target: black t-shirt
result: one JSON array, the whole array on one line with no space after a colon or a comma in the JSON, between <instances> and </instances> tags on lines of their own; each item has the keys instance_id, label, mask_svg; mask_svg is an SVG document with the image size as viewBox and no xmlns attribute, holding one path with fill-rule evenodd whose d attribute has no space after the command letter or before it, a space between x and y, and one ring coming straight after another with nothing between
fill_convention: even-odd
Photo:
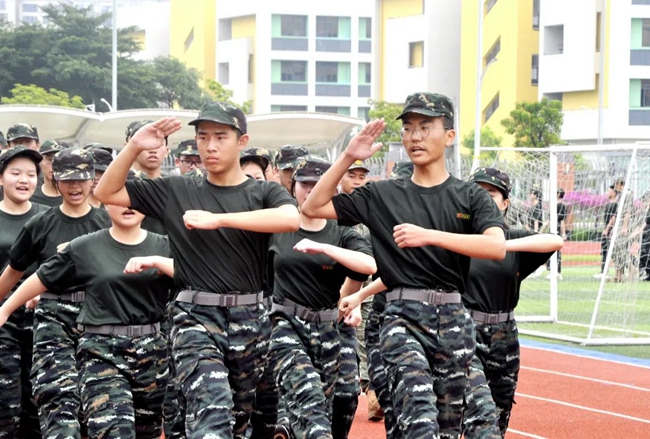
<instances>
[{"instance_id":1,"label":"black t-shirt","mask_svg":"<svg viewBox=\"0 0 650 439\"><path fill-rule=\"evenodd\" d=\"M541 227L543 222L543 214L541 201L535 205L531 206L528 213L528 226L533 232L535 229L535 223L537 223L538 231Z\"/></svg>"},{"instance_id":2,"label":"black t-shirt","mask_svg":"<svg viewBox=\"0 0 650 439\"><path fill-rule=\"evenodd\" d=\"M129 245L118 242L111 235L107 228L75 239L61 252L48 259L37 271L37 276L48 289L58 288L69 289L79 285L87 294L77 322L86 325L140 325L160 322L164 315L169 291L173 284L172 279L155 269L148 269L138 274L125 274L123 270L131 257L156 256L171 257L168 241L165 236L149 233L142 243L134 245Z\"/></svg>"},{"instance_id":3,"label":"black t-shirt","mask_svg":"<svg viewBox=\"0 0 650 439\"><path fill-rule=\"evenodd\" d=\"M453 290L464 291L470 263L469 257L435 246L399 249L396 244L393 235L395 225L410 223L424 228L459 234L481 234L487 229L493 227L503 227L503 217L487 192L477 184L464 182L451 176L440 185L429 188L418 186L409 179L399 179L371 182L349 194L339 194L333 198L333 204L342 225L354 225L361 222L369 228L372 238L372 247L378 266L378 273L389 290L400 287Z\"/></svg>"},{"instance_id":4,"label":"black t-shirt","mask_svg":"<svg viewBox=\"0 0 650 439\"><path fill-rule=\"evenodd\" d=\"M37 203L50 207L59 207L62 203L62 199L61 195L53 197L45 195L42 190L42 185L38 185L33 195L30 200Z\"/></svg>"},{"instance_id":5,"label":"black t-shirt","mask_svg":"<svg viewBox=\"0 0 650 439\"><path fill-rule=\"evenodd\" d=\"M274 271L273 296L282 299L286 298L301 305L314 309L325 309L335 307L340 297L340 289L346 277L362 282L366 280L368 276L350 270L324 254L310 255L292 249L296 244L305 238L321 243L329 244L342 248L372 255L371 244L352 228L339 226L333 221L328 221L323 229L319 231L309 231L301 229L292 233L274 234L271 239L269 251L269 262Z\"/></svg>"},{"instance_id":6,"label":"black t-shirt","mask_svg":"<svg viewBox=\"0 0 650 439\"><path fill-rule=\"evenodd\" d=\"M274 182L249 179L237 186L220 187L212 184L205 179L195 179L178 176L168 176L163 178L128 181L126 186L133 208L144 214L161 220L168 235L175 264L175 285L180 288L192 288L198 290L223 294L230 292L252 293L263 290L265 285L268 249L270 234L252 232L231 228L221 228L217 230L188 230L183 221L183 215L188 210L202 210L214 213L235 213L297 204L285 188Z\"/></svg>"},{"instance_id":7,"label":"black t-shirt","mask_svg":"<svg viewBox=\"0 0 650 439\"><path fill-rule=\"evenodd\" d=\"M28 220L40 213L48 209L48 207L33 202L30 210L23 214L15 215L0 210L0 270L3 271L9 263L10 255L10 251L17 237ZM36 264L32 264L25 272L21 281L33 274L38 267Z\"/></svg>"},{"instance_id":8,"label":"black t-shirt","mask_svg":"<svg viewBox=\"0 0 650 439\"><path fill-rule=\"evenodd\" d=\"M484 312L493 313L512 310L517 306L521 282L549 259L553 253L507 252L504 261L477 259L471 259L470 272L467 289L463 295L463 301L467 308ZM533 232L524 230L506 230L506 239L511 240L533 235Z\"/></svg>"},{"instance_id":9,"label":"black t-shirt","mask_svg":"<svg viewBox=\"0 0 650 439\"><path fill-rule=\"evenodd\" d=\"M24 271L34 263L41 265L50 257L57 253L57 246L62 243L69 242L78 237L110 226L110 220L106 211L92 207L89 213L81 217L73 218L63 214L59 208L52 208L29 220L22 229L10 251L10 266L19 271ZM48 291L58 294L76 291L75 289L57 289Z\"/></svg>"},{"instance_id":10,"label":"black t-shirt","mask_svg":"<svg viewBox=\"0 0 650 439\"><path fill-rule=\"evenodd\" d=\"M562 221L566 221L567 215L567 210L566 205L561 202L557 204L557 231L559 235L561 232L561 225Z\"/></svg>"},{"instance_id":11,"label":"black t-shirt","mask_svg":"<svg viewBox=\"0 0 650 439\"><path fill-rule=\"evenodd\" d=\"M167 235L164 227L163 222L156 218L150 216L146 216L143 220L141 225L142 229L147 230L147 231L161 235Z\"/></svg>"},{"instance_id":12,"label":"black t-shirt","mask_svg":"<svg viewBox=\"0 0 650 439\"><path fill-rule=\"evenodd\" d=\"M606 204L603 215L603 222L604 222L603 226L606 227L614 216L616 215L618 203L616 202L610 202Z\"/></svg>"}]
</instances>

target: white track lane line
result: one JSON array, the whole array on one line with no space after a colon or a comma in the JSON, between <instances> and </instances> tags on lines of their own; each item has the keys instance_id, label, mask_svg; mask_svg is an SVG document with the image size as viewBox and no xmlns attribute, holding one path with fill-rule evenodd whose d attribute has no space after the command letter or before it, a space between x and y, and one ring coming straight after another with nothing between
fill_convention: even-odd
<instances>
[{"instance_id":1,"label":"white track lane line","mask_svg":"<svg viewBox=\"0 0 650 439\"><path fill-rule=\"evenodd\" d=\"M532 367L522 366L521 369L525 370L556 375L577 379L615 386L622 387L629 389L645 392L650 392L649 388L640 387L621 383L603 380L577 375L553 371L551 370L534 368Z\"/></svg>"},{"instance_id":2,"label":"white track lane line","mask_svg":"<svg viewBox=\"0 0 650 439\"><path fill-rule=\"evenodd\" d=\"M547 439L545 437L524 432L510 428L508 428L507 433L516 435L530 438L535 439Z\"/></svg>"},{"instance_id":3,"label":"white track lane line","mask_svg":"<svg viewBox=\"0 0 650 439\"><path fill-rule=\"evenodd\" d=\"M569 403L562 401L540 397L524 394L517 392L516 396L547 402L592 412L603 414L634 421L643 423L650 424L650 419L643 419L621 414L603 410L595 409L574 404Z\"/></svg>"},{"instance_id":4,"label":"white track lane line","mask_svg":"<svg viewBox=\"0 0 650 439\"><path fill-rule=\"evenodd\" d=\"M645 369L650 369L650 366L641 365L627 362L594 357L587 355L583 355L576 353L571 353L555 350L550 348L546 348L526 346L522 346L522 349L531 349L538 350L571 356L588 359L606 362L634 367Z\"/></svg>"}]
</instances>

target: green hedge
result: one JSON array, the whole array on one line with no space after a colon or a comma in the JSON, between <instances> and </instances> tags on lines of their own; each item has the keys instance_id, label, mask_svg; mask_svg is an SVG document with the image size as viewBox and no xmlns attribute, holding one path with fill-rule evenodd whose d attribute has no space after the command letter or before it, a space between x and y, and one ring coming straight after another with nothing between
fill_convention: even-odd
<instances>
[{"instance_id":1,"label":"green hedge","mask_svg":"<svg viewBox=\"0 0 650 439\"><path fill-rule=\"evenodd\" d=\"M602 231L597 229L585 228L575 228L570 235L570 241L600 241L602 235Z\"/></svg>"}]
</instances>

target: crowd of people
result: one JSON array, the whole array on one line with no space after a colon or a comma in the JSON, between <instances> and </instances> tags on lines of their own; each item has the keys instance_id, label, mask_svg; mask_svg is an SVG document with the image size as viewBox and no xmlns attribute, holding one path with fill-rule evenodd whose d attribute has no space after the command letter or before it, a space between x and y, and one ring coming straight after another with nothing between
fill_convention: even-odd
<instances>
[{"instance_id":1,"label":"crowd of people","mask_svg":"<svg viewBox=\"0 0 650 439\"><path fill-rule=\"evenodd\" d=\"M168 139L182 127L175 117L130 123L120 153L96 143L77 149L52 139L41 143L36 127L24 123L10 127L0 155L0 264L0 354L0 438L160 438L348 438L362 390L368 397L370 419L384 422L387 438L503 438L508 427L519 372L519 344L514 310L518 303L520 283L563 246L562 236L508 228L510 179L497 168L477 168L466 182L450 175L445 166L445 150L455 142L454 107L449 98L433 92L408 95L400 117L402 142L410 161L395 164L389 180L370 181L365 161L383 146L376 142L386 125L382 119L368 122L332 164L300 146L285 145L274 154L264 148L250 148L245 114L235 106L219 102L207 103L192 122L197 137L181 141L174 153L178 174L164 175L161 164L169 152Z\"/></svg>"}]
</instances>

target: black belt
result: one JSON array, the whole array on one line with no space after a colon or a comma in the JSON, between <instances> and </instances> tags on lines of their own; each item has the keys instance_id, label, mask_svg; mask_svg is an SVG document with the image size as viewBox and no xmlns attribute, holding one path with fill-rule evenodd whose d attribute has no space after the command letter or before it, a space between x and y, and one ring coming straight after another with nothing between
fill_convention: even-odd
<instances>
[{"instance_id":1,"label":"black belt","mask_svg":"<svg viewBox=\"0 0 650 439\"><path fill-rule=\"evenodd\" d=\"M337 308L325 310L313 310L295 303L284 298L284 304L273 303L271 310L272 312L281 311L289 315L295 316L307 321L317 323L322 322L337 321L339 316L339 312Z\"/></svg>"},{"instance_id":2,"label":"black belt","mask_svg":"<svg viewBox=\"0 0 650 439\"><path fill-rule=\"evenodd\" d=\"M470 310L469 311L472 318L476 323L487 324L494 324L507 322L515 319L514 311L501 312L495 313L485 313L480 311Z\"/></svg>"},{"instance_id":3,"label":"black belt","mask_svg":"<svg viewBox=\"0 0 650 439\"><path fill-rule=\"evenodd\" d=\"M77 328L81 331L94 334L111 335L119 335L135 337L152 334L160 332L160 323L153 323L155 324L137 325L101 325L97 326L87 325L78 325Z\"/></svg>"},{"instance_id":4,"label":"black belt","mask_svg":"<svg viewBox=\"0 0 650 439\"><path fill-rule=\"evenodd\" d=\"M407 300L424 302L436 305L461 303L461 294L457 291L431 290L427 290L404 288L397 288L386 293L387 301Z\"/></svg>"},{"instance_id":5,"label":"black belt","mask_svg":"<svg viewBox=\"0 0 650 439\"><path fill-rule=\"evenodd\" d=\"M182 290L175 299L177 301L209 306L230 307L257 304L263 301L263 292L248 294L220 294L190 290Z\"/></svg>"},{"instance_id":6,"label":"black belt","mask_svg":"<svg viewBox=\"0 0 650 439\"><path fill-rule=\"evenodd\" d=\"M85 291L78 291L71 293L66 293L58 295L46 291L41 294L41 298L48 299L60 300L74 302L84 302L85 298Z\"/></svg>"}]
</instances>

